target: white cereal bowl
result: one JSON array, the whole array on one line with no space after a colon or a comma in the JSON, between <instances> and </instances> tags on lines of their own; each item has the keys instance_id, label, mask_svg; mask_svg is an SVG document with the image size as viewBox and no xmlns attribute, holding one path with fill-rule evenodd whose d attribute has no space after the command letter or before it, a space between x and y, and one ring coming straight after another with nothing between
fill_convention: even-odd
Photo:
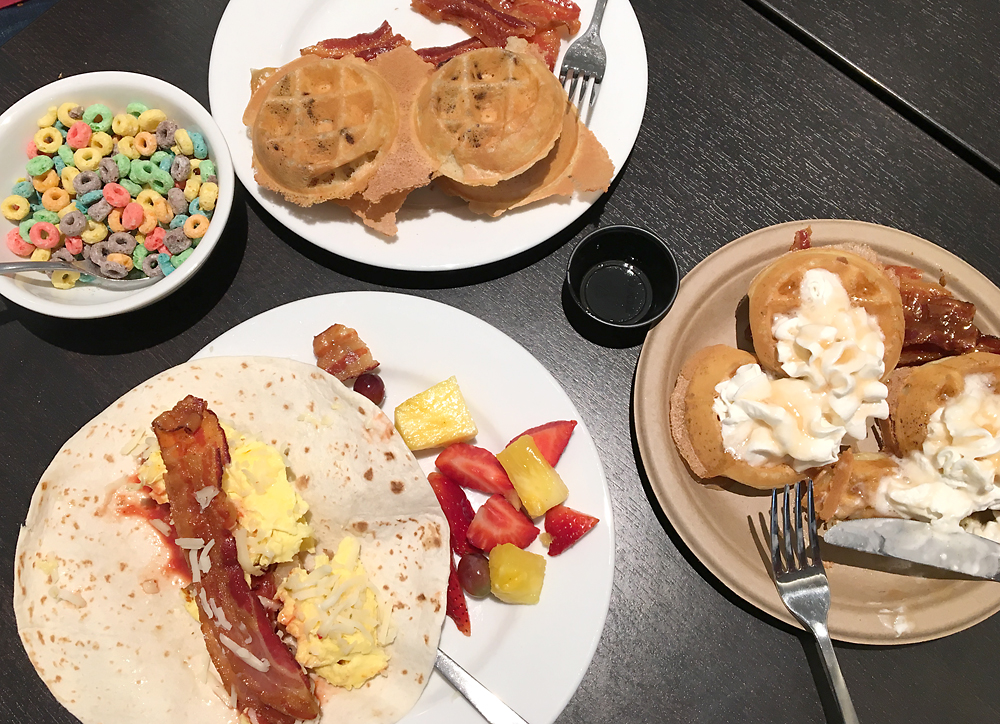
<instances>
[{"instance_id":1,"label":"white cereal bowl","mask_svg":"<svg viewBox=\"0 0 1000 724\"><path fill-rule=\"evenodd\" d=\"M181 127L202 133L209 148L209 157L216 163L219 195L208 231L190 257L173 273L150 286L131 291L113 291L80 284L71 289L61 290L53 287L45 274L33 272L14 276L0 275L0 294L16 304L46 315L75 319L89 319L116 315L146 306L170 294L192 277L207 259L220 237L231 210L235 183L232 161L224 136L208 111L186 92L158 78L129 72L108 71L82 74L57 80L25 96L0 115L0 199L5 198L18 178L25 177L26 145L38 129L37 120L52 106L71 101L85 107L98 102L105 104L115 113L123 112L128 102L139 101L151 108L158 108ZM14 223L0 217L0 261L14 261L20 259L6 247L6 235Z\"/></svg>"}]
</instances>

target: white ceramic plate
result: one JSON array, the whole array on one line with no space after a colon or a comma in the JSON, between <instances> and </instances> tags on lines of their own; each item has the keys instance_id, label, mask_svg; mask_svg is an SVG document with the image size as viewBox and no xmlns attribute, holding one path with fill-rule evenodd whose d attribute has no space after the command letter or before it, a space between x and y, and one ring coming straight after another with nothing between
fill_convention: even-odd
<instances>
[{"instance_id":1,"label":"white ceramic plate","mask_svg":"<svg viewBox=\"0 0 1000 724\"><path fill-rule=\"evenodd\" d=\"M0 276L0 294L22 306L47 315L66 318L83 319L112 316L146 306L168 295L190 279L206 260L220 237L231 209L235 182L232 162L224 136L207 110L191 96L173 85L154 77L126 72L104 71L67 77L44 86L24 97L0 115L0 198L6 197L16 180L25 175L25 146L38 129L36 121L50 106L72 101L87 105L102 101L118 114L131 101L141 101L151 108L159 108L182 127L200 131L208 143L211 158L216 164L220 193L208 232L185 264L164 279L147 287L131 291L113 291L82 284L68 290L55 289L45 274L34 272L13 276ZM3 242L0 246L0 261L19 261ZM0 217L0 237L5 238L14 224Z\"/></svg>"},{"instance_id":2,"label":"white ceramic plate","mask_svg":"<svg viewBox=\"0 0 1000 724\"><path fill-rule=\"evenodd\" d=\"M413 296L376 292L350 292L308 298L270 310L230 330L198 353L195 357L260 355L283 357L313 363L312 338L335 322L354 327L378 360L387 395L382 407L391 416L396 404L455 374L480 431L474 443L496 452L523 430L555 419L574 419L580 422L556 468L570 489L567 505L600 518L600 523L571 549L556 557L548 558L540 604L533 606L511 606L490 598L469 601L472 637L460 635L450 619L446 619L440 647L532 724L552 723L576 690L597 647L609 605L614 568L614 525L606 482L595 445L572 402L545 368L516 342L478 318L444 304ZM402 721L406 723L482 724L482 717L439 676L435 675L415 707ZM425 473L433 470L437 449L416 454ZM470 491L470 500L476 509L486 498ZM546 554L537 539L528 550Z\"/></svg>"},{"instance_id":3,"label":"white ceramic plate","mask_svg":"<svg viewBox=\"0 0 1000 724\"><path fill-rule=\"evenodd\" d=\"M416 48L449 45L469 37L460 27L444 24L437 25L412 10L406 0L302 0L277 6L272 0L231 0L221 21L213 45L209 73L209 86L212 112L229 142L238 176L250 192L281 224L318 246L345 257L379 267L405 270L438 271L473 267L516 255L550 238L576 220L601 195L593 193L566 200L548 199L492 219L471 214L464 202L428 188L412 193L398 216L399 234L393 242L367 228L345 208L328 203L304 209L284 201L280 196L258 186L253 177L251 145L241 118L249 97L250 68L282 65L299 56L299 49L330 37L346 37L376 29L385 19ZM589 125L609 153L617 172L625 162L635 142L644 112L647 88L647 60L641 30L629 0L610 0L600 33L608 55L608 67ZM584 29L593 13L595 0L579 0Z\"/></svg>"}]
</instances>

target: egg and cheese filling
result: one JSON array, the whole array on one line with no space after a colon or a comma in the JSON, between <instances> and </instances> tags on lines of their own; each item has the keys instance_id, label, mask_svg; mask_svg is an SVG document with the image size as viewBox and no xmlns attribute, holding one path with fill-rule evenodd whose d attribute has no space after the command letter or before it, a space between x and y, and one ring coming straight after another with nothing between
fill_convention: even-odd
<instances>
[{"instance_id":1,"label":"egg and cheese filling","mask_svg":"<svg viewBox=\"0 0 1000 724\"><path fill-rule=\"evenodd\" d=\"M333 558L320 554L316 556L310 571L301 567L293 569L278 589L278 597L283 604L277 619L296 640L295 660L336 686L353 689L386 669L389 657L385 647L393 640L395 633L390 620L391 607L386 603L381 603L360 560L360 542L349 535L342 540Z\"/></svg>"},{"instance_id":2,"label":"egg and cheese filling","mask_svg":"<svg viewBox=\"0 0 1000 724\"><path fill-rule=\"evenodd\" d=\"M231 461L223 470L222 488L236 508L239 518L239 526L234 532L241 565L249 574L260 575L266 567L275 563L289 562L301 551L314 551L313 530L305 519L309 506L290 483L284 457L274 448L222 424L229 447ZM166 470L154 438L137 472L140 483L150 488L157 502L167 502L163 477ZM216 493L215 489L207 488L204 495L196 494L203 506L207 506Z\"/></svg>"}]
</instances>

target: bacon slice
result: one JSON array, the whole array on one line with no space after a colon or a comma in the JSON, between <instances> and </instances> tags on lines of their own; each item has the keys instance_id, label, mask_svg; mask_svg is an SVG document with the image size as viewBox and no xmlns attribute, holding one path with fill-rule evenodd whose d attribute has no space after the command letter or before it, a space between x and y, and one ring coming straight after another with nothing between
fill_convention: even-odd
<instances>
[{"instance_id":1,"label":"bacon slice","mask_svg":"<svg viewBox=\"0 0 1000 724\"><path fill-rule=\"evenodd\" d=\"M324 40L300 50L301 55L314 55L331 58L340 58L347 55L352 55L366 61L402 45L410 45L410 41L401 35L393 33L392 29L388 22L384 21L376 30L369 33L363 33L347 38L333 38Z\"/></svg>"},{"instance_id":2,"label":"bacon slice","mask_svg":"<svg viewBox=\"0 0 1000 724\"><path fill-rule=\"evenodd\" d=\"M559 30L555 29L551 29L536 34L529 39L529 43L534 46L551 71L554 71L555 65L560 51L561 39Z\"/></svg>"},{"instance_id":3,"label":"bacon slice","mask_svg":"<svg viewBox=\"0 0 1000 724\"><path fill-rule=\"evenodd\" d=\"M570 35L576 34L580 28L580 7L570 0L488 0L493 7L531 22L541 31L566 27Z\"/></svg>"},{"instance_id":4,"label":"bacon slice","mask_svg":"<svg viewBox=\"0 0 1000 724\"><path fill-rule=\"evenodd\" d=\"M201 538L206 544L215 541L207 555L211 564L208 572L200 572L200 582L193 583L199 608L201 630L211 659L227 690L235 691L237 709L242 712L252 711L259 724L291 724L296 720L313 720L321 714L319 704L311 689L308 678L273 628L267 613L248 585L238 561L236 543L231 531L236 521L235 510L226 495L216 495L203 511L195 493L209 485L221 490L223 467L229 460L228 443L215 414L209 410L205 401L189 395L153 421L152 427L159 443L166 471L164 478L174 524L179 538ZM203 601L208 601L210 610L206 610Z\"/></svg>"},{"instance_id":5,"label":"bacon slice","mask_svg":"<svg viewBox=\"0 0 1000 724\"><path fill-rule=\"evenodd\" d=\"M478 38L474 37L449 46L439 46L419 49L415 52L425 61L432 64L437 67L454 57L468 51L482 48L487 46Z\"/></svg>"},{"instance_id":6,"label":"bacon slice","mask_svg":"<svg viewBox=\"0 0 1000 724\"><path fill-rule=\"evenodd\" d=\"M377 368L380 363L373 358L368 346L360 339L355 329L339 324L335 324L315 337L313 341L313 349L319 367L333 375L342 382Z\"/></svg>"},{"instance_id":7,"label":"bacon slice","mask_svg":"<svg viewBox=\"0 0 1000 724\"><path fill-rule=\"evenodd\" d=\"M434 21L451 23L459 26L491 47L505 47L508 37L513 36L529 38L540 31L532 22L494 7L484 0L412 0L411 7L416 11Z\"/></svg>"},{"instance_id":8,"label":"bacon slice","mask_svg":"<svg viewBox=\"0 0 1000 724\"><path fill-rule=\"evenodd\" d=\"M811 237L812 231L811 226L808 226L803 229L797 230L794 235L793 242L789 250L791 251L807 249L811 248Z\"/></svg>"}]
</instances>

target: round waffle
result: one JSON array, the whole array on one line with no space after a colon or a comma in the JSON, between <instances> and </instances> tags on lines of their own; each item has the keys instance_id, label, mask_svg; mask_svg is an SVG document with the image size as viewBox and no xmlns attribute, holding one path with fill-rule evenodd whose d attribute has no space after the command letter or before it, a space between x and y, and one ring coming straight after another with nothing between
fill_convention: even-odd
<instances>
[{"instance_id":1,"label":"round waffle","mask_svg":"<svg viewBox=\"0 0 1000 724\"><path fill-rule=\"evenodd\" d=\"M922 450L927 434L928 423L932 414L946 403L948 399L961 394L965 387L965 379L967 375L980 374L992 378L992 385L995 391L1000 383L1000 355L983 352L974 352L969 354L941 359L916 367L897 370L889 379L889 398L890 418L880 424L887 449L902 457L913 450Z\"/></svg>"},{"instance_id":2,"label":"round waffle","mask_svg":"<svg viewBox=\"0 0 1000 724\"><path fill-rule=\"evenodd\" d=\"M877 517L896 517L889 511L880 511L875 508L881 480L899 474L898 460L882 452L866 453L854 453L849 450L843 453L836 464L819 470L814 478L815 509L819 520L830 521Z\"/></svg>"},{"instance_id":3,"label":"round waffle","mask_svg":"<svg viewBox=\"0 0 1000 724\"><path fill-rule=\"evenodd\" d=\"M863 306L868 314L875 317L884 338L885 379L890 374L898 361L903 342L904 322L902 302L898 289L884 272L870 249L859 245L850 250L840 247L821 247L790 252L781 256L754 278L749 287L749 320L755 351L762 367L778 375L783 375L777 353L777 342L771 333L775 317L779 315L793 315L800 306L800 286L805 271L815 268L825 269L838 275L853 305Z\"/></svg>"},{"instance_id":4,"label":"round waffle","mask_svg":"<svg viewBox=\"0 0 1000 724\"><path fill-rule=\"evenodd\" d=\"M335 59L304 56L278 69L262 83L253 95L243 120L251 129L255 178L262 185L281 194L291 202L305 206L332 199L346 198L363 189L378 167L386 150L391 146L398 128L398 104L388 83L359 60L351 56Z\"/></svg>"},{"instance_id":5,"label":"round waffle","mask_svg":"<svg viewBox=\"0 0 1000 724\"><path fill-rule=\"evenodd\" d=\"M694 474L701 478L724 476L756 488L767 489L780 487L806 478L808 473L799 473L787 464L754 466L729 454L723 443L721 423L713 408L717 384L732 377L741 366L758 362L752 354L723 345L704 347L690 357L680 371L670 398L670 429L678 450Z\"/></svg>"},{"instance_id":6,"label":"round waffle","mask_svg":"<svg viewBox=\"0 0 1000 724\"><path fill-rule=\"evenodd\" d=\"M416 122L418 139L430 155L440 162L440 174L467 186L492 185L522 173L548 154L562 131L567 98L557 79L542 62L530 54L490 47L471 51L454 57L436 71L422 90L416 104Z\"/></svg>"}]
</instances>

